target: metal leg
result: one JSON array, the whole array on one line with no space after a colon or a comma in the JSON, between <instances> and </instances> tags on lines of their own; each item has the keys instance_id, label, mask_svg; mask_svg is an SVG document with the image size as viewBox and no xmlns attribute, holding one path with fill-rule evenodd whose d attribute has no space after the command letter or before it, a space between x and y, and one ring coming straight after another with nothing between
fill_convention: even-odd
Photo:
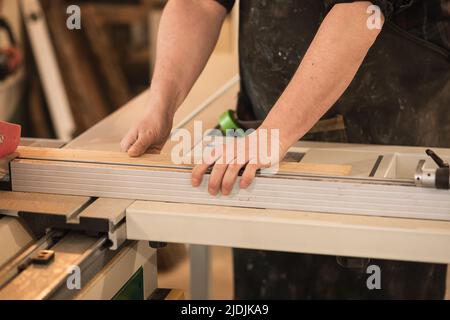
<instances>
[{"instance_id":1,"label":"metal leg","mask_svg":"<svg viewBox=\"0 0 450 320\"><path fill-rule=\"evenodd\" d=\"M194 300L205 300L209 298L210 267L210 251L208 246L196 245L190 245L190 272L191 294L191 298Z\"/></svg>"}]
</instances>

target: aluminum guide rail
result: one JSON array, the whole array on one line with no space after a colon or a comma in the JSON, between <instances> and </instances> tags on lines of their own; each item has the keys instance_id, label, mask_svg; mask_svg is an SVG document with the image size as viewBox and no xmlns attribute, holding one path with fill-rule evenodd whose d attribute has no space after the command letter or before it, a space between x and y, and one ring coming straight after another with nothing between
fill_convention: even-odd
<instances>
[{"instance_id":1,"label":"aluminum guide rail","mask_svg":"<svg viewBox=\"0 0 450 320\"><path fill-rule=\"evenodd\" d=\"M446 190L438 190L415 187L413 181L403 180L399 184L389 179L384 180L368 178L337 178L296 176L287 178L271 177L257 177L254 185L247 190L235 189L230 197L218 196L214 197L207 194L207 177L200 188L192 188L190 180L191 174L182 170L179 172L159 170L148 167L134 167L126 165L104 165L89 163L64 163L52 161L15 160L11 165L13 190L17 191L79 195L95 197L115 198L229 206L269 209L280 209L332 213L370 215L393 217L441 220L450 220L450 192Z\"/></svg>"}]
</instances>

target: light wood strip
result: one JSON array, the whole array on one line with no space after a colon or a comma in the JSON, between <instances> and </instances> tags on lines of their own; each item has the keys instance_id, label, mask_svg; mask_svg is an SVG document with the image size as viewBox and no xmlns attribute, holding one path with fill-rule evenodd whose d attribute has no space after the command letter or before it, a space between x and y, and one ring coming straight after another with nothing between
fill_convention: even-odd
<instances>
[{"instance_id":1,"label":"light wood strip","mask_svg":"<svg viewBox=\"0 0 450 320\"><path fill-rule=\"evenodd\" d=\"M59 149L47 148L19 147L17 151L21 159L27 159L65 161L125 165L161 166L177 167L172 161L169 154L154 155L150 154L145 154L138 158L131 158L126 153L116 152L81 150ZM351 165L345 165L321 164L301 163L282 163L280 166L280 172L289 173L287 172L301 173L318 174L338 176L346 176L350 174L351 170ZM191 165L183 165L183 167L194 167Z\"/></svg>"}]
</instances>

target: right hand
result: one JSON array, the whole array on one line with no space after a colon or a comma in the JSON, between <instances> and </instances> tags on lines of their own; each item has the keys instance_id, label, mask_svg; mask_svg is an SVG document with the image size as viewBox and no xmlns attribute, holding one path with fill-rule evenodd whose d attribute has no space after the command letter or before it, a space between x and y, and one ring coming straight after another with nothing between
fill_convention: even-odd
<instances>
[{"instance_id":1,"label":"right hand","mask_svg":"<svg viewBox=\"0 0 450 320\"><path fill-rule=\"evenodd\" d=\"M170 135L173 124L173 114L169 111L162 108L155 107L153 108L149 108L141 119L135 123L122 140L120 145L123 152L127 152L130 157L138 157L147 152L152 153L160 153L163 147Z\"/></svg>"}]
</instances>

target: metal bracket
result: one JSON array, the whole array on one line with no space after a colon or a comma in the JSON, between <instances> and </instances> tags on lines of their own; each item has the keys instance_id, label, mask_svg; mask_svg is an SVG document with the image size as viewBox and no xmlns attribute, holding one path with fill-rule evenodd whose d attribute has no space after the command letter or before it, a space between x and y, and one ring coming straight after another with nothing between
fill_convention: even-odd
<instances>
[{"instance_id":1,"label":"metal bracket","mask_svg":"<svg viewBox=\"0 0 450 320\"><path fill-rule=\"evenodd\" d=\"M426 169L425 164L426 160L420 160L416 169L415 176L415 182L416 186L421 187L434 188L448 190L450 189L450 173L449 164L439 157L436 153L429 149L426 152L428 156L432 158L439 168L435 169Z\"/></svg>"}]
</instances>

